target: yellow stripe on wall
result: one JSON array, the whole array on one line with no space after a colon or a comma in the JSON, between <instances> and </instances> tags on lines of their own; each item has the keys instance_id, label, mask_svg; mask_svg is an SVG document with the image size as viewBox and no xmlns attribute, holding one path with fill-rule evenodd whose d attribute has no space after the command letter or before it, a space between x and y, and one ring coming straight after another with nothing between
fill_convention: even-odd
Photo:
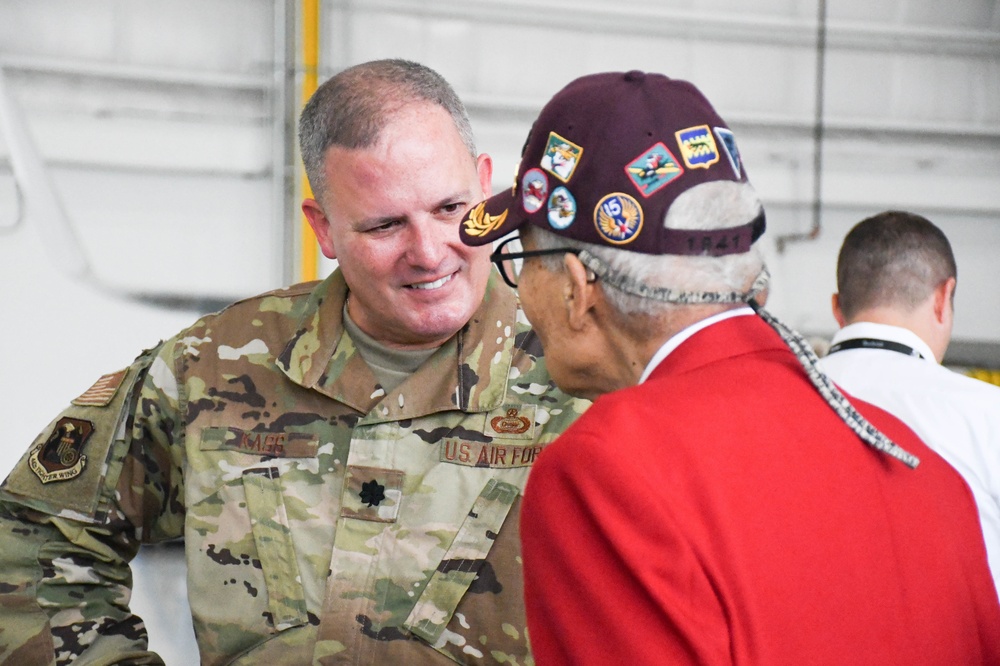
<instances>
[{"instance_id":1,"label":"yellow stripe on wall","mask_svg":"<svg viewBox=\"0 0 1000 666\"><path fill-rule=\"evenodd\" d=\"M319 27L320 0L302 0L302 67L301 102L303 107L318 87ZM318 279L318 246L304 213L300 220L301 227L300 256L300 281L309 281ZM312 198L312 192L303 167L300 167L301 199Z\"/></svg>"}]
</instances>

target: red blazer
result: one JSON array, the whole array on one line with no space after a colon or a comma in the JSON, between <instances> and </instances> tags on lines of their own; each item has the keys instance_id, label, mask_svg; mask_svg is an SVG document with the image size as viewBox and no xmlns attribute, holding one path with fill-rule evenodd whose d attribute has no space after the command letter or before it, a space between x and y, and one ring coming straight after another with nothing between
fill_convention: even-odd
<instances>
[{"instance_id":1,"label":"red blazer","mask_svg":"<svg viewBox=\"0 0 1000 666\"><path fill-rule=\"evenodd\" d=\"M922 461L915 471L867 446L846 427L809 382L794 356L766 323L752 315L725 320L700 331L671 353L644 384L603 396L539 458L528 481L521 524L529 632L537 664L732 664L943 665L1000 664L1000 611L971 494L959 476L897 419L863 401L852 401L871 422Z\"/></svg>"}]
</instances>

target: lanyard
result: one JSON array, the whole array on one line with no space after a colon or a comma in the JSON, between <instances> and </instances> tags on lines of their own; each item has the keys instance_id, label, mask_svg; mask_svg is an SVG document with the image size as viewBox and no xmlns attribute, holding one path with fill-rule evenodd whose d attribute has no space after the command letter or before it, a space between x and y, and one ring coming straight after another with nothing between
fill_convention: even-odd
<instances>
[{"instance_id":1,"label":"lanyard","mask_svg":"<svg viewBox=\"0 0 1000 666\"><path fill-rule=\"evenodd\" d=\"M829 349L828 354L832 354L840 351L859 348L874 349L881 349L900 353L922 359L924 358L921 353L913 348L903 344L885 340L870 338L858 338L843 341L834 345Z\"/></svg>"}]
</instances>

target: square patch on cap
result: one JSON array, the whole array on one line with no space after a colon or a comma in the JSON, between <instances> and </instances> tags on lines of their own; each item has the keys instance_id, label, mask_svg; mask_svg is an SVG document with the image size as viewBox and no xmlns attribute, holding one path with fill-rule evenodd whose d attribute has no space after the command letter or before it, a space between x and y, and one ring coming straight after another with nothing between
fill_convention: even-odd
<instances>
[{"instance_id":1,"label":"square patch on cap","mask_svg":"<svg viewBox=\"0 0 1000 666\"><path fill-rule=\"evenodd\" d=\"M661 189L683 173L683 169L664 143L658 142L643 152L625 167L626 173L644 197L648 197Z\"/></svg>"},{"instance_id":2,"label":"square patch on cap","mask_svg":"<svg viewBox=\"0 0 1000 666\"><path fill-rule=\"evenodd\" d=\"M554 132L550 132L547 145L541 160L541 167L565 183L569 181L582 156L583 148L559 135Z\"/></svg>"}]
</instances>

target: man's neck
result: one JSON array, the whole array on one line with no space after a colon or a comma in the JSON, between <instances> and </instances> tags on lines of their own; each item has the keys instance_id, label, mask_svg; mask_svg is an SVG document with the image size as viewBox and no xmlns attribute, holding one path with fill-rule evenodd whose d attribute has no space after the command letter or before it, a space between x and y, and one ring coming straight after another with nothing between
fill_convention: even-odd
<instances>
[{"instance_id":1,"label":"man's neck","mask_svg":"<svg viewBox=\"0 0 1000 666\"><path fill-rule=\"evenodd\" d=\"M933 326L933 316L920 307L912 311L906 311L896 308L879 307L867 309L857 313L849 320L844 323L846 325L865 322L893 326L909 330L921 339L932 351L935 359L939 364L942 360L949 340L944 339L942 344Z\"/></svg>"}]
</instances>

